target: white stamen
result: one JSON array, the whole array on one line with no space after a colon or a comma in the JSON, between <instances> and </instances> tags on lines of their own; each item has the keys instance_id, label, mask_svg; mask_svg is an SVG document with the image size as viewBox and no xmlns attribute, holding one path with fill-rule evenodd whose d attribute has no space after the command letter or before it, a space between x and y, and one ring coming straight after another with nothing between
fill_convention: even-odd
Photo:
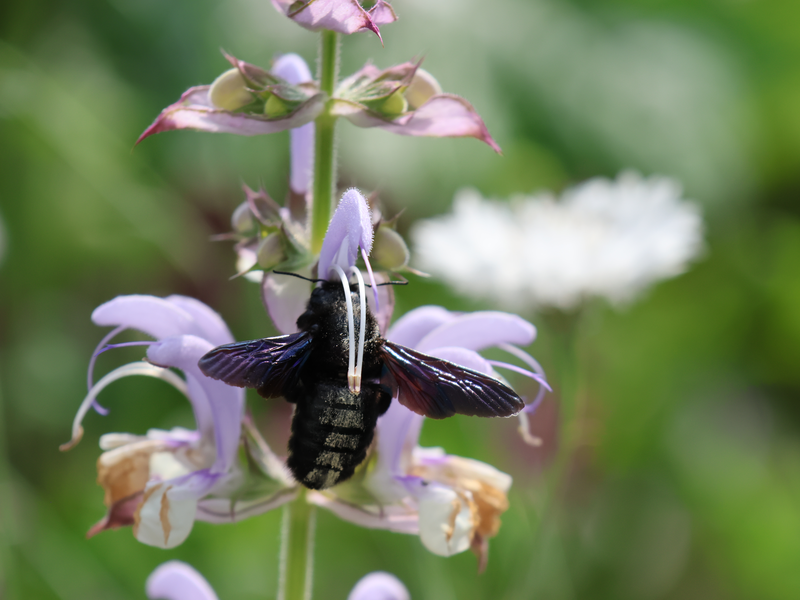
<instances>
[{"instance_id":1,"label":"white stamen","mask_svg":"<svg viewBox=\"0 0 800 600\"><path fill-rule=\"evenodd\" d=\"M101 378L91 389L81 404L73 422L72 431L72 440L60 446L60 451L67 451L76 445L81 440L83 433L81 422L90 409L98 394L111 383L117 380L130 375L143 375L158 378L168 382L184 394L188 395L186 382L173 372L168 369L163 368L144 362L137 362L128 364L118 368Z\"/></svg>"},{"instance_id":2,"label":"white stamen","mask_svg":"<svg viewBox=\"0 0 800 600\"><path fill-rule=\"evenodd\" d=\"M378 287L373 273L371 265L369 261L367 252L361 247L361 253L364 260L371 284L374 296L375 304L375 310L376 312L380 311L379 297L377 287Z\"/></svg>"},{"instance_id":3,"label":"white stamen","mask_svg":"<svg viewBox=\"0 0 800 600\"><path fill-rule=\"evenodd\" d=\"M346 275L341 267L336 264L332 264L331 269L339 274L344 289L344 293L347 307L348 323L348 335L349 343L348 348L349 352L348 363L348 387L352 393L358 393L354 390L356 386L355 359L354 326L354 315L349 283ZM360 379L359 381L359 390L360 388Z\"/></svg>"},{"instance_id":4,"label":"white stamen","mask_svg":"<svg viewBox=\"0 0 800 600\"><path fill-rule=\"evenodd\" d=\"M358 351L355 375L355 389L354 393L359 393L361 385L361 377L363 366L363 361L365 342L366 316L366 306L365 285L361 272L354 266L350 268L350 272L355 274L359 285L360 313L360 322Z\"/></svg>"}]
</instances>

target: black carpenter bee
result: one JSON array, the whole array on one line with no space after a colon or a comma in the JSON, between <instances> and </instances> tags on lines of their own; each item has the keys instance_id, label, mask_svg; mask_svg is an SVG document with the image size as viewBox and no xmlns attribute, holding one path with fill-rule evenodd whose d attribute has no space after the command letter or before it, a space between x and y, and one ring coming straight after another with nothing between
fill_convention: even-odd
<instances>
[{"instance_id":1,"label":"black carpenter bee","mask_svg":"<svg viewBox=\"0 0 800 600\"><path fill-rule=\"evenodd\" d=\"M289 443L288 467L297 480L309 489L325 489L348 479L365 458L373 437L378 417L387 411L393 397L418 414L437 419L459 414L486 417L507 417L518 413L524 406L522 399L510 388L492 377L413 350L382 338L376 320L364 302L363 291L350 285L350 307L340 282L323 281L312 293L305 312L297 320L298 333L224 345L214 349L200 359L199 367L208 376L234 386L255 388L263 398L283 398L296 405ZM354 365L355 339L359 340L359 365Z\"/></svg>"}]
</instances>

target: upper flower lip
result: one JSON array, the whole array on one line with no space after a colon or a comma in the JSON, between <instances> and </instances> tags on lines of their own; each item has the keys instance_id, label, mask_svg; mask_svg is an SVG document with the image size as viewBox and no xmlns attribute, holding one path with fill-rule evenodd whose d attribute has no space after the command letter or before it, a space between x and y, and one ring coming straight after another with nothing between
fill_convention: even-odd
<instances>
[{"instance_id":1,"label":"upper flower lip","mask_svg":"<svg viewBox=\"0 0 800 600\"><path fill-rule=\"evenodd\" d=\"M394 22L397 18L391 5L383 0L379 0L367 11L355 0L272 0L272 4L277 10L308 30L315 31L325 29L344 34L351 34L358 31L367 30L374 32L383 43L378 26Z\"/></svg>"}]
</instances>

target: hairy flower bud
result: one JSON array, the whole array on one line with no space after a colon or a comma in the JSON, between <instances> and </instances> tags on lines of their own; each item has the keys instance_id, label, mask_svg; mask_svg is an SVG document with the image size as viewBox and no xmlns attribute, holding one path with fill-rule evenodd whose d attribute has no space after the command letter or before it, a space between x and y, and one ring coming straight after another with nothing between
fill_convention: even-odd
<instances>
[{"instance_id":1,"label":"hairy flower bud","mask_svg":"<svg viewBox=\"0 0 800 600\"><path fill-rule=\"evenodd\" d=\"M259 266L265 270L270 270L285 260L286 258L281 240L281 233L273 233L264 238L259 244L257 252L257 261Z\"/></svg>"},{"instance_id":2,"label":"hairy flower bud","mask_svg":"<svg viewBox=\"0 0 800 600\"><path fill-rule=\"evenodd\" d=\"M209 91L209 100L215 106L224 110L233 111L237 110L251 103L254 98L252 93L248 91L246 83L240 72L236 67L223 73L213 82Z\"/></svg>"},{"instance_id":3,"label":"hairy flower bud","mask_svg":"<svg viewBox=\"0 0 800 600\"><path fill-rule=\"evenodd\" d=\"M406 244L402 237L393 229L383 226L376 231L372 255L376 263L386 269L395 271L400 270L407 265L410 258L410 253Z\"/></svg>"},{"instance_id":4,"label":"hairy flower bud","mask_svg":"<svg viewBox=\"0 0 800 600\"><path fill-rule=\"evenodd\" d=\"M234 232L244 234L253 230L255 224L252 212L249 203L245 201L238 206L234 211L231 217L231 225Z\"/></svg>"}]
</instances>

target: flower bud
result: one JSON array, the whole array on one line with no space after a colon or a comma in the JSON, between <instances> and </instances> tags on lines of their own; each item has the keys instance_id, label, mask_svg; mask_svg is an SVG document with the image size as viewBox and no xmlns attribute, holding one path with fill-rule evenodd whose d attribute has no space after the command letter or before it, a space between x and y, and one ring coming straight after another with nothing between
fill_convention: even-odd
<instances>
[{"instance_id":1,"label":"flower bud","mask_svg":"<svg viewBox=\"0 0 800 600\"><path fill-rule=\"evenodd\" d=\"M257 252L257 261L259 266L265 270L270 270L282 262L286 259L281 240L281 233L273 233L264 238L260 243Z\"/></svg>"},{"instance_id":2,"label":"flower bud","mask_svg":"<svg viewBox=\"0 0 800 600\"><path fill-rule=\"evenodd\" d=\"M379 227L376 233L372 253L374 260L384 268L391 270L400 270L407 265L410 258L410 253L406 244L402 237L394 230L388 227Z\"/></svg>"},{"instance_id":3,"label":"flower bud","mask_svg":"<svg viewBox=\"0 0 800 600\"><path fill-rule=\"evenodd\" d=\"M231 218L231 225L234 232L243 234L251 231L255 225L252 212L249 204L246 200L238 206L234 211Z\"/></svg>"},{"instance_id":4,"label":"flower bud","mask_svg":"<svg viewBox=\"0 0 800 600\"><path fill-rule=\"evenodd\" d=\"M408 103L404 95L401 91L396 91L390 95L380 104L379 111L385 115L391 117L397 116L405 112L408 108Z\"/></svg>"},{"instance_id":5,"label":"flower bud","mask_svg":"<svg viewBox=\"0 0 800 600\"><path fill-rule=\"evenodd\" d=\"M238 69L234 68L223 73L213 82L209 91L209 99L213 105L218 108L230 111L235 111L253 102L254 96L248 89L245 81Z\"/></svg>"},{"instance_id":6,"label":"flower bud","mask_svg":"<svg viewBox=\"0 0 800 600\"><path fill-rule=\"evenodd\" d=\"M436 79L428 72L422 68L418 68L415 73L410 84L405 92L405 97L411 110L415 110L421 106L433 96L442 93L442 88Z\"/></svg>"},{"instance_id":7,"label":"flower bud","mask_svg":"<svg viewBox=\"0 0 800 600\"><path fill-rule=\"evenodd\" d=\"M290 106L280 98L273 94L270 95L265 104L264 113L267 117L274 118L281 117L291 112Z\"/></svg>"}]
</instances>

